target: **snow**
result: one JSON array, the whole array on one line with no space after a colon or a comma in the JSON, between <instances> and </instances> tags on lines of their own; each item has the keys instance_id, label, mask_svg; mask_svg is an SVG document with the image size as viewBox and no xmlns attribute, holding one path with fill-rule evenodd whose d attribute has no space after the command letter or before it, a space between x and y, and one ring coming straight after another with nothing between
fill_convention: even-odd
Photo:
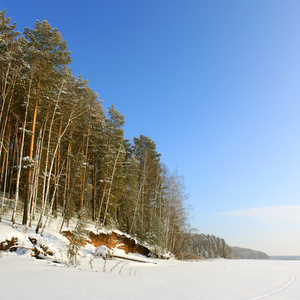
<instances>
[{"instance_id":1,"label":"snow","mask_svg":"<svg viewBox=\"0 0 300 300\"><path fill-rule=\"evenodd\" d=\"M134 262L122 263L116 266L116 261L108 261L105 273L101 264L93 270L83 268L83 272L77 268L54 264L50 264L43 260L37 260L26 255L18 255L14 253L4 253L0 259L0 286L2 299L32 299L34 294L45 299L262 299L266 297L270 299L299 299L300 291L300 285L298 279L300 275L300 261L270 261L246 260L217 260L198 262L183 262L174 260L161 262L157 264L145 264ZM123 265L122 271L120 275L120 269ZM116 267L110 272L115 265Z\"/></svg>"},{"instance_id":2,"label":"snow","mask_svg":"<svg viewBox=\"0 0 300 300\"><path fill-rule=\"evenodd\" d=\"M95 249L94 255L96 256L99 256L105 258L105 259L111 255L111 251L110 250L107 246L103 245L99 246Z\"/></svg>"},{"instance_id":3,"label":"snow","mask_svg":"<svg viewBox=\"0 0 300 300\"><path fill-rule=\"evenodd\" d=\"M1 299L32 299L38 297L44 299L225 299L299 299L300 292L300 260L234 260L220 259L201 261L179 261L174 259L164 260L149 258L134 254L127 255L119 249L113 249L115 254L129 258L133 258L146 261L144 263L117 258L105 260L92 254L96 252L103 253L108 250L104 247L96 248L91 245L85 246L80 253L80 265L76 267L67 265L67 257L66 252L68 240L57 233L58 223L53 219L50 227L46 227L44 235L35 234L32 229L17 225L15 229L11 228L9 218L5 218L0 224L0 242L13 236L18 237L20 244L25 247L30 247L28 236L38 239L38 243L47 244L52 251L56 253L56 259L62 263L58 264L51 261L36 259L29 255L29 251L11 252L2 252L0 259L0 283Z\"/></svg>"}]
</instances>

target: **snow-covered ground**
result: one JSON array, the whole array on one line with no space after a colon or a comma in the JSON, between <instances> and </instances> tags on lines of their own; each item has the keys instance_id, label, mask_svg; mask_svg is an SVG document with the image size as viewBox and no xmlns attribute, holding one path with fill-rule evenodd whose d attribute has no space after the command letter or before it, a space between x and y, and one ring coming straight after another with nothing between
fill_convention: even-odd
<instances>
[{"instance_id":1,"label":"snow-covered ground","mask_svg":"<svg viewBox=\"0 0 300 300\"><path fill-rule=\"evenodd\" d=\"M95 250L94 246L88 245L81 253L80 258L81 264L76 268L63 263L58 264L44 260L39 260L30 256L28 251L10 252L2 252L0 259L0 299L32 299L37 297L41 299L266 299L300 299L300 260L231 260L219 259L207 261L201 261L185 262L174 260L145 259L148 263L141 263L127 260L117 259L104 260L92 255ZM53 223L51 227L46 229L44 237L39 237L31 229L25 230L19 224L15 230L9 227L9 219L5 219L0 225L0 241L7 237L17 236L24 247L28 246L26 240L27 236L34 237L47 243L51 249L56 252L56 259L66 263L66 249L68 241L56 232L57 224ZM141 259L141 255L135 257Z\"/></svg>"},{"instance_id":2,"label":"snow-covered ground","mask_svg":"<svg viewBox=\"0 0 300 300\"><path fill-rule=\"evenodd\" d=\"M164 261L157 264L145 264L133 262L123 262L116 266L116 261L109 261L106 266L106 272L103 271L103 261L94 267L94 271L90 269L81 270L63 265L50 264L46 261L32 258L14 253L3 254L0 260L0 281L1 299L32 299L36 297L43 299L265 299L300 299L300 261L220 260L198 262Z\"/></svg>"}]
</instances>

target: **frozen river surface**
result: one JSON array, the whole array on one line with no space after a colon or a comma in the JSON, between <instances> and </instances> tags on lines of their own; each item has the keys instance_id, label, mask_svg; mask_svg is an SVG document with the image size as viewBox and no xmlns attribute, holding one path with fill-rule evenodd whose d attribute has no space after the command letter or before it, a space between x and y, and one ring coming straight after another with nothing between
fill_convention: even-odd
<instances>
[{"instance_id":1,"label":"frozen river surface","mask_svg":"<svg viewBox=\"0 0 300 300\"><path fill-rule=\"evenodd\" d=\"M0 259L0 283L1 299L33 299L37 297L41 299L223 299L268 299L272 300L279 299L300 299L300 260L228 260L220 259L209 261L185 262L173 260L166 261L156 260L151 263L142 263L111 260L107 261L105 267L103 259L93 259L92 266L88 260L82 261L80 269L63 265L58 265L41 260L37 260L25 255L18 255L14 253L4 253Z\"/></svg>"}]
</instances>

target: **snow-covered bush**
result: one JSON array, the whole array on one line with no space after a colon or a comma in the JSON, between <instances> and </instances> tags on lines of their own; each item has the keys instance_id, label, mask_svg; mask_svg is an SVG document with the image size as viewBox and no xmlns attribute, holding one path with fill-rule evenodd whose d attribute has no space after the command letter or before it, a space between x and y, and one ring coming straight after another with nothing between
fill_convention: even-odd
<instances>
[{"instance_id":1,"label":"snow-covered bush","mask_svg":"<svg viewBox=\"0 0 300 300\"><path fill-rule=\"evenodd\" d=\"M94 256L101 257L104 259L108 259L112 255L112 251L106 246L104 245L100 245L102 246L99 246L95 249Z\"/></svg>"}]
</instances>

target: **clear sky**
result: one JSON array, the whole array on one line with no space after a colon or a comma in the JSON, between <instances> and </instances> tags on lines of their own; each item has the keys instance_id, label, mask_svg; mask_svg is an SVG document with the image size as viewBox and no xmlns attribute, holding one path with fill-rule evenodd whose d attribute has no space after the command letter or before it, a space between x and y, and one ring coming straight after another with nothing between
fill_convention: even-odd
<instances>
[{"instance_id":1,"label":"clear sky","mask_svg":"<svg viewBox=\"0 0 300 300\"><path fill-rule=\"evenodd\" d=\"M158 151L162 154L162 160L172 171L178 168L179 174L185 176L186 191L191 205L191 225L201 232L222 237L231 245L264 251L271 255L300 255L300 0L211 0L106 0L80 1L0 0L1 11L7 7L7 13L17 24L17 29L22 32L25 27L32 28L37 19L41 21L47 19L51 26L57 28L67 42L73 60L71 67L74 74L89 79L91 88L103 99L105 110L112 104L126 116L125 137L130 139L141 134L147 135L156 142Z\"/></svg>"}]
</instances>

